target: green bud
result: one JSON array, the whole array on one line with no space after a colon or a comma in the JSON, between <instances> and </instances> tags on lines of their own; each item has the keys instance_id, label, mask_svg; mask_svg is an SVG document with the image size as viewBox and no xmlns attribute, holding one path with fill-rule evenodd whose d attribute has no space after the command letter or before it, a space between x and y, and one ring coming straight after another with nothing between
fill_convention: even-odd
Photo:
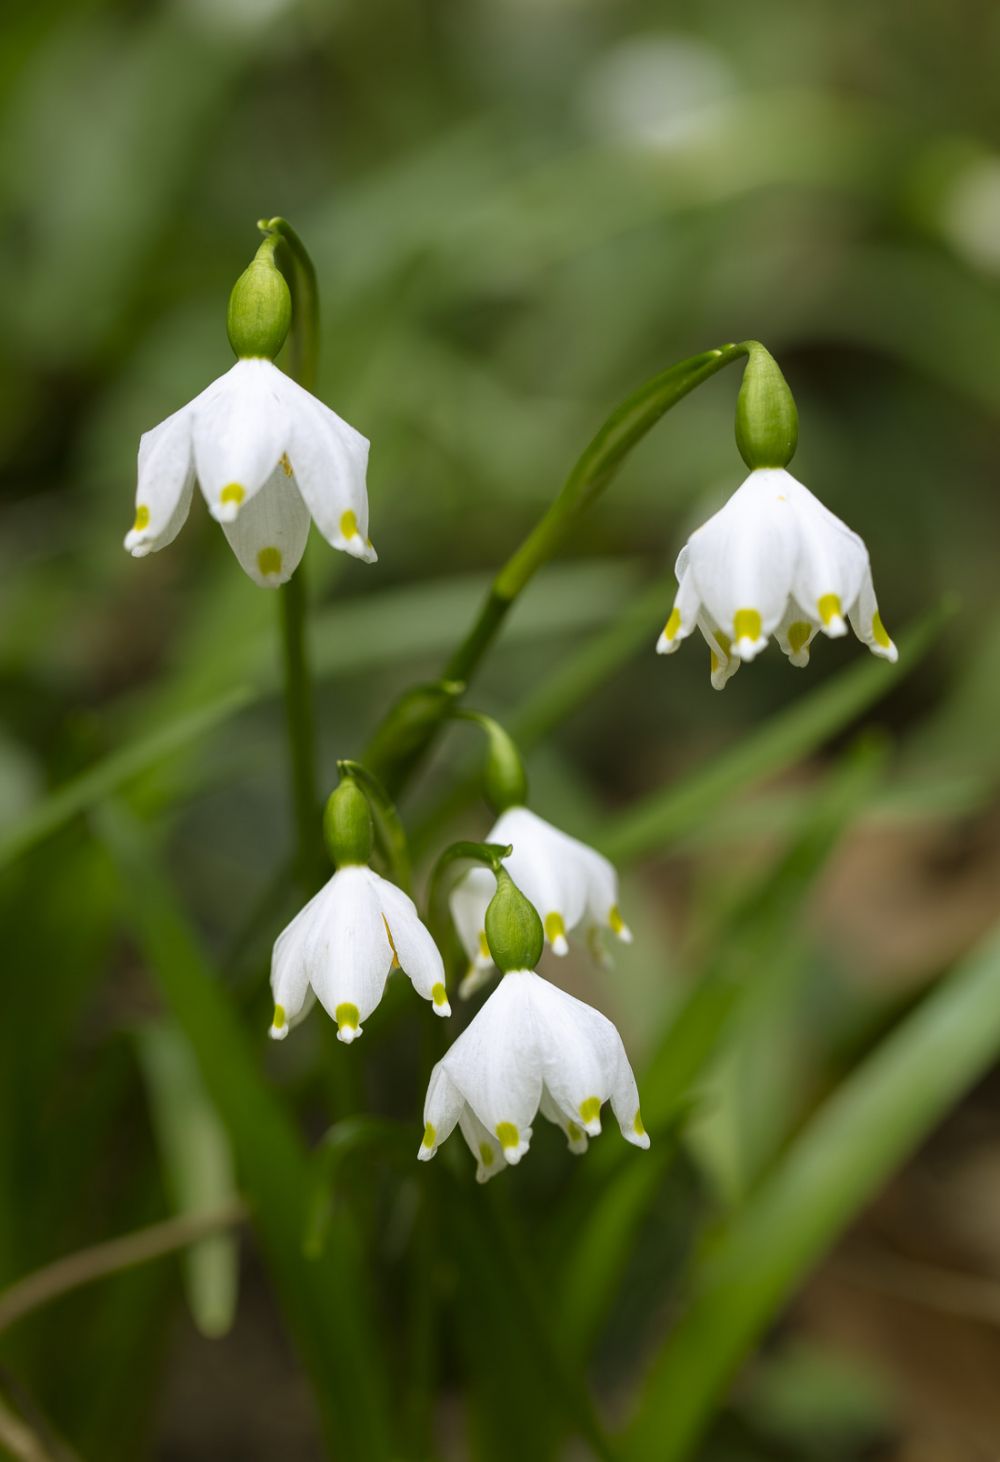
<instances>
[{"instance_id":1,"label":"green bud","mask_svg":"<svg viewBox=\"0 0 1000 1462\"><path fill-rule=\"evenodd\" d=\"M347 865L366 865L371 855L373 834L371 816L367 799L354 780L347 776L329 797L324 813L323 822L324 838L329 855L337 868Z\"/></svg>"},{"instance_id":2,"label":"green bud","mask_svg":"<svg viewBox=\"0 0 1000 1462\"><path fill-rule=\"evenodd\" d=\"M736 440L741 455L749 468L785 468L792 458L797 445L798 423L796 406L789 388L775 360L763 346L752 344L737 401L736 420Z\"/></svg>"},{"instance_id":3,"label":"green bud","mask_svg":"<svg viewBox=\"0 0 1000 1462\"><path fill-rule=\"evenodd\" d=\"M230 295L227 314L227 330L230 343L236 355L241 359L251 357L273 360L280 351L291 324L292 314L291 294L286 279L275 263L274 252L278 241L276 237L269 237L262 242L253 261L238 279Z\"/></svg>"},{"instance_id":4,"label":"green bud","mask_svg":"<svg viewBox=\"0 0 1000 1462\"><path fill-rule=\"evenodd\" d=\"M526 773L516 745L504 729L495 722L484 718L483 723L488 735L488 749L483 781L483 789L486 800L495 813L499 814L513 806L522 806L526 804L528 792Z\"/></svg>"},{"instance_id":5,"label":"green bud","mask_svg":"<svg viewBox=\"0 0 1000 1462\"><path fill-rule=\"evenodd\" d=\"M501 868L497 875L497 890L486 910L485 919L485 930L487 942L494 961L503 974L517 970L534 970L541 957L544 944L543 925L536 910L515 884L505 869Z\"/></svg>"}]
</instances>

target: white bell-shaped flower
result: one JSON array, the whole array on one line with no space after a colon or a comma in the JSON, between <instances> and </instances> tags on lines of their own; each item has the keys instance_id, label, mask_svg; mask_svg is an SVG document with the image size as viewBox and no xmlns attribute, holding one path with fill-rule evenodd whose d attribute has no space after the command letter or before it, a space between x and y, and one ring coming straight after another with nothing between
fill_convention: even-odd
<instances>
[{"instance_id":1,"label":"white bell-shaped flower","mask_svg":"<svg viewBox=\"0 0 1000 1462\"><path fill-rule=\"evenodd\" d=\"M625 1139L643 1149L650 1145L640 1115L637 1086L618 1031L609 1019L532 971L509 972L432 1072L424 1108L425 1133L417 1157L428 1161L458 1124L477 1162L477 1180L484 1182L506 1164L517 1164L528 1149L537 1112L564 1129L571 1151L585 1152L588 1138L601 1132L601 1107L608 1100Z\"/></svg>"},{"instance_id":2,"label":"white bell-shaped flower","mask_svg":"<svg viewBox=\"0 0 1000 1462\"><path fill-rule=\"evenodd\" d=\"M339 1040L349 1043L362 1034L362 1023L380 1003L390 971L398 965L409 978L418 994L430 1001L436 1015L451 1015L441 955L409 896L366 866L352 863L339 869L279 936L273 949L271 979L275 1008L270 1036L281 1040L308 1012L317 997L337 1024Z\"/></svg>"},{"instance_id":3,"label":"white bell-shaped flower","mask_svg":"<svg viewBox=\"0 0 1000 1462\"><path fill-rule=\"evenodd\" d=\"M503 811L485 841L513 846L505 864L512 878L538 912L542 920L545 938L553 952L561 957L568 952L567 934L582 923L592 952L600 955L599 934L606 928L627 944L633 937L620 912L617 874L613 866L602 854L556 828L524 806L515 806ZM450 908L457 932L470 961L470 969L458 991L463 998L471 994L489 978L495 967L485 936L485 913L494 892L494 877L486 868L474 868L457 883L450 896Z\"/></svg>"},{"instance_id":4,"label":"white bell-shaped flower","mask_svg":"<svg viewBox=\"0 0 1000 1462\"><path fill-rule=\"evenodd\" d=\"M377 558L368 536L366 475L369 441L266 358L243 358L192 401L142 436L139 448L135 522L123 544L137 558L165 547L176 537L188 515L196 481L214 518L220 522L242 567L257 584L271 588L287 581L303 558L311 518L330 545L371 563Z\"/></svg>"},{"instance_id":5,"label":"white bell-shaped flower","mask_svg":"<svg viewBox=\"0 0 1000 1462\"><path fill-rule=\"evenodd\" d=\"M672 653L697 626L710 648L712 684L720 690L742 662L754 659L773 634L793 665L806 666L813 637L821 631L831 638L847 634L846 616L858 637L875 654L895 663L899 653L881 621L874 591L868 552L863 541L784 468L757 468L721 509L692 535L677 559L678 590L672 612L656 646L659 653Z\"/></svg>"}]
</instances>

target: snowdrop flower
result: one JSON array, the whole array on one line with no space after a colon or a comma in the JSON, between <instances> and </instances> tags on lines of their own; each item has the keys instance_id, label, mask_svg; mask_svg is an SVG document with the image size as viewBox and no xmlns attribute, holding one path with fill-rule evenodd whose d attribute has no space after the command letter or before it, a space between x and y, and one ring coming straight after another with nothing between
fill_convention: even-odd
<instances>
[{"instance_id":1,"label":"snowdrop flower","mask_svg":"<svg viewBox=\"0 0 1000 1462\"><path fill-rule=\"evenodd\" d=\"M292 317L287 285L273 261L275 238L268 238L234 288L229 309L229 337L239 358L231 369L181 409L142 436L139 447L135 521L123 544L136 558L164 548L176 537L187 518L196 481L212 515L221 525L242 567L258 586L275 587L289 580L304 554L311 519L331 545L369 563L377 558L368 536L366 477L369 441L273 364Z\"/></svg>"},{"instance_id":2,"label":"snowdrop flower","mask_svg":"<svg viewBox=\"0 0 1000 1462\"><path fill-rule=\"evenodd\" d=\"M846 635L848 619L856 635L875 654L895 663L898 653L879 616L866 544L784 468L756 468L720 511L693 533L677 559L676 572L679 586L673 609L657 644L658 653L672 653L697 626L710 647L712 684L720 690L743 661L750 661L763 649L772 633L793 665L806 666L812 640L819 631L832 638Z\"/></svg>"},{"instance_id":3,"label":"snowdrop flower","mask_svg":"<svg viewBox=\"0 0 1000 1462\"><path fill-rule=\"evenodd\" d=\"M424 1107L424 1135L417 1157L428 1161L458 1124L477 1162L477 1177L482 1183L506 1164L517 1164L528 1149L537 1112L564 1129L571 1151L585 1152L588 1138L601 1132L601 1107L608 1100L626 1140L643 1149L650 1145L640 1114L637 1086L620 1037L611 1021L532 971L544 945L539 916L503 869L497 876L497 891L485 916L490 948L502 973L500 984L432 1072Z\"/></svg>"},{"instance_id":4,"label":"snowdrop flower","mask_svg":"<svg viewBox=\"0 0 1000 1462\"><path fill-rule=\"evenodd\" d=\"M510 806L501 814L485 841L513 846L506 863L512 877L541 915L546 941L557 956L568 954L567 933L583 923L592 952L600 956L599 932L609 928L622 942L630 943L633 937L620 912L617 874L611 863L594 849L564 833L523 806ZM494 967L485 933L485 915L494 891L494 877L486 868L474 868L457 883L450 896L451 913L460 939L470 960L470 969L458 992L465 999L489 979Z\"/></svg>"},{"instance_id":5,"label":"snowdrop flower","mask_svg":"<svg viewBox=\"0 0 1000 1462\"><path fill-rule=\"evenodd\" d=\"M275 1005L270 1037L280 1040L306 1016L317 998L338 1025L338 1039L349 1044L362 1034L362 1024L380 1003L390 970L399 967L438 1016L451 1015L441 955L408 895L366 866L371 848L371 824L366 797L349 777L331 794L324 818L324 834L338 870L278 937L272 955L271 983Z\"/></svg>"},{"instance_id":6,"label":"snowdrop flower","mask_svg":"<svg viewBox=\"0 0 1000 1462\"><path fill-rule=\"evenodd\" d=\"M601 1133L601 1105L608 1099L625 1139L639 1147L648 1149L649 1139L642 1124L636 1083L618 1031L609 1019L529 970L505 973L500 984L432 1072L424 1109L425 1131L417 1157L428 1161L458 1124L478 1164L477 1177L482 1183L507 1164L516 1164L528 1150L537 1111L564 1130L573 1153L585 1152L589 1137Z\"/></svg>"}]
</instances>

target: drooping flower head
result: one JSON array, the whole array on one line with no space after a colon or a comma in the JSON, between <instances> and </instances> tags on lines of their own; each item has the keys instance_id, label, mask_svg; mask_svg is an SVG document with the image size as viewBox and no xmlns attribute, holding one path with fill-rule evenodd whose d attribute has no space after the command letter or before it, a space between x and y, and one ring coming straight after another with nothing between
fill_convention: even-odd
<instances>
[{"instance_id":1,"label":"drooping flower head","mask_svg":"<svg viewBox=\"0 0 1000 1462\"><path fill-rule=\"evenodd\" d=\"M846 634L848 618L857 636L875 654L895 662L898 652L882 623L875 596L867 548L863 541L785 469L760 468L753 471L722 509L693 533L677 559L676 572L679 586L673 609L656 647L660 653L672 653L697 626L710 646L712 684L721 689L743 661L753 660L773 634L793 665L806 666L813 637L820 631L832 638Z\"/></svg>"},{"instance_id":2,"label":"drooping flower head","mask_svg":"<svg viewBox=\"0 0 1000 1462\"><path fill-rule=\"evenodd\" d=\"M197 481L212 516L220 523L242 567L257 585L273 588L287 581L303 558L311 520L331 545L369 563L377 558L368 536L366 475L369 441L272 363L287 331L290 314L287 285L273 261L273 240L265 239L255 260L234 288L229 317L230 339L239 358L232 368L179 410L142 436L139 447L135 518L123 546L139 558L170 544L186 521Z\"/></svg>"},{"instance_id":3,"label":"drooping flower head","mask_svg":"<svg viewBox=\"0 0 1000 1462\"><path fill-rule=\"evenodd\" d=\"M487 842L512 845L513 852L505 862L511 876L541 915L546 942L555 954L564 956L569 950L567 935L582 924L592 953L599 954L600 931L607 929L623 942L631 942L632 935L620 912L617 874L612 864L593 848L559 830L524 806L511 806L502 813L487 837ZM460 880L450 895L451 915L470 962L470 971L459 991L463 996L473 992L493 971L494 963L486 937L485 916L494 892L494 877L486 868L474 868Z\"/></svg>"},{"instance_id":4,"label":"drooping flower head","mask_svg":"<svg viewBox=\"0 0 1000 1462\"><path fill-rule=\"evenodd\" d=\"M333 795L327 824L336 824L333 836L339 854L337 871L279 936L273 950L271 980L275 1009L269 1035L279 1040L310 1011L317 997L338 1026L338 1038L348 1044L362 1034L363 1023L380 1003L391 969L401 968L418 992L439 1016L451 1015L440 952L408 895L366 866L371 837L368 808L363 794L351 780L345 780Z\"/></svg>"},{"instance_id":5,"label":"drooping flower head","mask_svg":"<svg viewBox=\"0 0 1000 1462\"><path fill-rule=\"evenodd\" d=\"M424 1109L424 1135L417 1157L428 1161L457 1124L477 1161L477 1177L482 1183L508 1164L517 1164L528 1149L537 1112L564 1129L572 1152L585 1152L589 1138L601 1132L601 1107L608 1100L626 1140L643 1149L650 1145L640 1115L637 1086L620 1037L611 1020L548 982L532 970L543 949L539 916L503 871L485 920L492 956L503 973L498 987L432 1071Z\"/></svg>"},{"instance_id":6,"label":"drooping flower head","mask_svg":"<svg viewBox=\"0 0 1000 1462\"><path fill-rule=\"evenodd\" d=\"M773 634L794 666L808 664L810 643L819 631L832 638L847 634L846 618L873 653L895 662L898 653L879 616L867 549L863 541L786 470L797 443L797 414L793 397L775 361L758 342L746 343L747 361L737 407L736 438L750 474L728 502L691 536L677 559L678 593L671 613L657 644L658 653L672 653L697 626L709 645L712 685L721 690L743 661L753 660Z\"/></svg>"}]
</instances>

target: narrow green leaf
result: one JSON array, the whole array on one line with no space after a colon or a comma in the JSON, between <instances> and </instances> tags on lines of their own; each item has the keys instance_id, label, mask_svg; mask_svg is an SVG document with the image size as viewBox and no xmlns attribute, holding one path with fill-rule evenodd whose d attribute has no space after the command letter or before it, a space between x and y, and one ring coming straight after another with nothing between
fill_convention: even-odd
<instances>
[{"instance_id":1,"label":"narrow green leaf","mask_svg":"<svg viewBox=\"0 0 1000 1462\"><path fill-rule=\"evenodd\" d=\"M628 1454L637 1461L677 1462L690 1457L719 1397L737 1367L813 1265L852 1218L1000 1053L1000 926L882 1042L882 1044L824 1104L747 1207L722 1232L693 1274L691 1303L653 1362L635 1417L627 1433Z\"/></svg>"},{"instance_id":2,"label":"narrow green leaf","mask_svg":"<svg viewBox=\"0 0 1000 1462\"><path fill-rule=\"evenodd\" d=\"M736 747L678 785L671 785L624 814L593 840L611 860L623 864L655 851L698 825L726 800L753 783L774 775L816 749L882 698L915 669L938 638L955 609L947 602L928 613L901 638L899 661L894 665L869 657L861 659L774 718Z\"/></svg>"},{"instance_id":3,"label":"narrow green leaf","mask_svg":"<svg viewBox=\"0 0 1000 1462\"><path fill-rule=\"evenodd\" d=\"M125 914L152 973L192 1049L204 1085L226 1129L236 1157L240 1182L290 1325L311 1374L331 1453L363 1462L381 1462L391 1454L388 1433L391 1412L386 1391L386 1375L363 1281L361 1240L346 1204L338 1207L326 1256L311 1263L302 1256L302 1243L311 1189L310 1164L303 1144L279 1099L262 1077L238 1021L193 932L189 928L150 849L142 826L120 806L105 805L94 815L97 832L117 868L126 897Z\"/></svg>"},{"instance_id":4,"label":"narrow green leaf","mask_svg":"<svg viewBox=\"0 0 1000 1462\"><path fill-rule=\"evenodd\" d=\"M151 1115L161 1154L165 1183L178 1215L194 1215L219 1211L237 1197L232 1155L225 1131L202 1083L189 1043L173 1021L163 1019L147 1023L136 1032L136 1045L149 1099ZM194 1322L205 1336L216 1337L228 1333L234 1318L238 1288L238 1243L234 1235L220 1232L189 1246L182 1258L188 1301Z\"/></svg>"}]
</instances>

